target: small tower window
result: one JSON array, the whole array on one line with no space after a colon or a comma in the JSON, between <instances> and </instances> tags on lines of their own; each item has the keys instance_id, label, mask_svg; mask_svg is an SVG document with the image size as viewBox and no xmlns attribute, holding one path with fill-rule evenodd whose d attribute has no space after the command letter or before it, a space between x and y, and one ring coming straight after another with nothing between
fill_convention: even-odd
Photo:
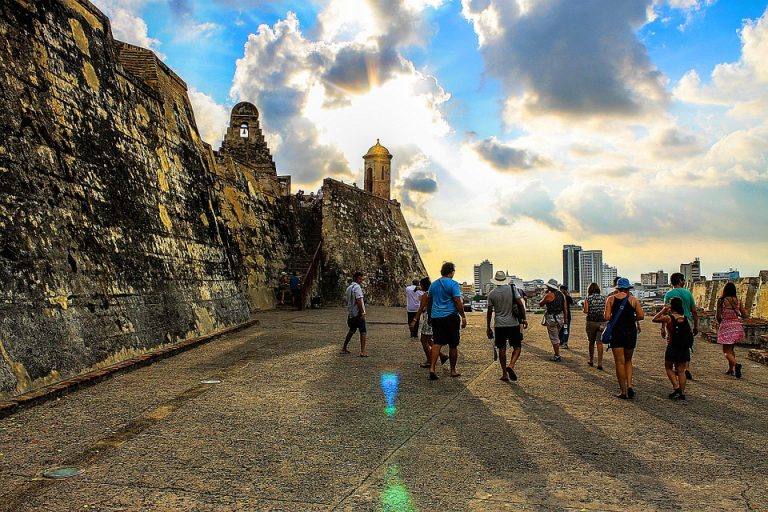
<instances>
[{"instance_id":1,"label":"small tower window","mask_svg":"<svg viewBox=\"0 0 768 512\"><path fill-rule=\"evenodd\" d=\"M242 123L240 126L240 137L246 140L249 136L249 127L247 123Z\"/></svg>"}]
</instances>

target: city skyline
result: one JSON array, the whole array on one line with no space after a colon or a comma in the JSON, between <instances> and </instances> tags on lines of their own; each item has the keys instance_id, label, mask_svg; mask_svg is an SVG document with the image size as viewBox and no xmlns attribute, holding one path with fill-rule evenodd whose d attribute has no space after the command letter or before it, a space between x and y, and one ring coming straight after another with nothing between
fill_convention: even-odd
<instances>
[{"instance_id":1,"label":"city skyline","mask_svg":"<svg viewBox=\"0 0 768 512\"><path fill-rule=\"evenodd\" d=\"M561 280L556 278L559 284L565 284L570 291L584 292L591 282L597 282L603 288L612 286L612 282L615 277L626 277L634 284L657 286L669 286L669 276L675 273L683 273L687 281L706 280L737 279L741 277L759 277L759 272L749 276L745 275L735 268L731 267L726 271L714 271L707 273L701 272L700 268L701 260L697 257L688 262L681 262L676 268L670 269L657 268L651 271L640 273L637 277L622 272L616 267L608 264L603 258L602 249L583 250L578 244L565 244L563 248L563 267L560 273L564 277L569 273L566 269L566 253L572 262L575 248L575 258L579 262L576 266L574 276L578 276L578 285L574 287L569 286L566 279ZM480 267L487 268L482 275L486 276L493 272L495 265L487 257L482 262L474 265L474 287L482 283L487 284L490 279L483 280L480 273ZM499 265L504 268L508 277L517 277L525 281L540 279L545 281L550 279L544 276L530 276L522 277L508 270L510 265ZM597 280L582 276L586 265L593 268L601 267ZM581 256L585 252L589 260L586 264ZM590 270L589 276L594 276L594 270ZM598 259L594 260L595 254L599 255ZM693 266L693 270L684 268ZM654 268L652 264L649 268Z\"/></svg>"},{"instance_id":2,"label":"city skyline","mask_svg":"<svg viewBox=\"0 0 768 512\"><path fill-rule=\"evenodd\" d=\"M378 137L392 154L392 196L399 201L430 275L435 276L444 259L457 263L457 279L471 281L474 264L484 258L516 263L508 269L518 275L562 278L559 248L575 239L584 247L600 247L622 274L636 278L655 267L671 270L698 254L708 273L737 267L743 275L755 275L768 264L768 143L768 61L765 57L768 21L765 1L661 0L618 1L611 10L590 2L547 1L369 0L264 1L254 0L94 0L110 18L117 39L152 49L187 82L201 138L218 148L231 106L240 101L254 102L280 174L290 174L295 189L316 190L324 176L364 185L362 154Z\"/></svg>"}]
</instances>

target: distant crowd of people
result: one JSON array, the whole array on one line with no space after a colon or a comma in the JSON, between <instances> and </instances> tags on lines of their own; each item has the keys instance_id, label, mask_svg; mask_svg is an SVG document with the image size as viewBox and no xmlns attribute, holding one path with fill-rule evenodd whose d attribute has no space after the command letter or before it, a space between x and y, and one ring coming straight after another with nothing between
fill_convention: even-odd
<instances>
[{"instance_id":1,"label":"distant crowd of people","mask_svg":"<svg viewBox=\"0 0 768 512\"><path fill-rule=\"evenodd\" d=\"M429 278L415 279L405 288L407 320L411 338L420 338L425 358L420 367L428 369L430 380L438 380L437 365L449 361L451 378L462 375L456 368L461 331L467 325L460 285L453 278L456 270L454 263L446 262L440 269L441 277L432 283ZM589 355L588 365L603 371L603 354L608 349L612 351L619 390L618 399L631 400L636 396L633 380L633 357L645 313L640 302L631 292L633 287L627 278L616 277L613 291L604 296L597 283L591 283L581 311L586 315L586 333ZM673 288L665 294L663 307L651 320L661 325L660 336L666 343L664 369L672 387L669 399L686 400L686 383L693 378L689 366L695 347L694 341L699 329L699 316L693 295L686 287L683 273L673 273L670 279ZM517 288L503 271L497 271L492 281L494 287L487 295L486 332L494 347L494 360L498 359L501 369L500 381L515 381L519 378L515 369L521 354L524 335L528 325L524 291ZM735 284L727 282L717 303L716 318L719 325L717 340L728 363L727 374L741 379L743 368L737 361L734 346L745 338L742 322L748 315L737 296ZM546 292L539 303L544 309L542 324L546 329L553 351L551 362L562 361L561 349L567 349L574 302L566 288L553 279L546 283ZM360 333L361 357L368 357L365 348L367 335L362 272L356 272L346 292L348 332L341 353L349 354L348 346L356 331ZM507 361L507 346L512 349ZM446 344L448 348L447 354L442 350Z\"/></svg>"},{"instance_id":2,"label":"distant crowd of people","mask_svg":"<svg viewBox=\"0 0 768 512\"><path fill-rule=\"evenodd\" d=\"M294 270L289 277L288 272L281 272L277 289L277 297L281 305L291 304L292 305L298 307L301 299L301 278L297 274Z\"/></svg>"},{"instance_id":3,"label":"distant crowd of people","mask_svg":"<svg viewBox=\"0 0 768 512\"><path fill-rule=\"evenodd\" d=\"M300 207L311 207L318 206L322 203L323 197L323 192L321 187L316 195L313 191L307 195L303 190L299 190L296 194L296 198L299 203Z\"/></svg>"}]
</instances>

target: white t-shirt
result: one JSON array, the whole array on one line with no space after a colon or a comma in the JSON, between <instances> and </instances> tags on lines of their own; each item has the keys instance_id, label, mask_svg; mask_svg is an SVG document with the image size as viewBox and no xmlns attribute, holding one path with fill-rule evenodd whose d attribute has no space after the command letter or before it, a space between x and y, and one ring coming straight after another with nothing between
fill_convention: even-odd
<instances>
[{"instance_id":1,"label":"white t-shirt","mask_svg":"<svg viewBox=\"0 0 768 512\"><path fill-rule=\"evenodd\" d=\"M409 312L415 312L419 310L421 296L425 293L421 290L417 290L415 285L406 286L407 310Z\"/></svg>"},{"instance_id":2,"label":"white t-shirt","mask_svg":"<svg viewBox=\"0 0 768 512\"><path fill-rule=\"evenodd\" d=\"M346 294L348 314L350 318L359 316L360 312L357 303L358 297L362 302L363 296L363 292L361 286L357 283L353 281L346 290ZM363 312L365 311L364 302L363 303Z\"/></svg>"}]
</instances>

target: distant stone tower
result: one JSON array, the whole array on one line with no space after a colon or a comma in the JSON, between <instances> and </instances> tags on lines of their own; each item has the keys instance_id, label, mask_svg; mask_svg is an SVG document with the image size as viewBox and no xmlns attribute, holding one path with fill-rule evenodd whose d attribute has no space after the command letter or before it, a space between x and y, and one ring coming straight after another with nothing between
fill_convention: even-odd
<instances>
[{"instance_id":1,"label":"distant stone tower","mask_svg":"<svg viewBox=\"0 0 768 512\"><path fill-rule=\"evenodd\" d=\"M272 157L263 135L259 122L259 113L255 105L247 102L241 102L232 109L230 123L221 147L220 152L228 154L234 159L251 167L260 173L276 175L276 168Z\"/></svg>"},{"instance_id":2,"label":"distant stone tower","mask_svg":"<svg viewBox=\"0 0 768 512\"><path fill-rule=\"evenodd\" d=\"M391 161L393 157L387 149L380 144L378 138L376 145L370 148L365 156L363 156L365 164L365 191L388 200L390 199L391 177Z\"/></svg>"}]
</instances>

